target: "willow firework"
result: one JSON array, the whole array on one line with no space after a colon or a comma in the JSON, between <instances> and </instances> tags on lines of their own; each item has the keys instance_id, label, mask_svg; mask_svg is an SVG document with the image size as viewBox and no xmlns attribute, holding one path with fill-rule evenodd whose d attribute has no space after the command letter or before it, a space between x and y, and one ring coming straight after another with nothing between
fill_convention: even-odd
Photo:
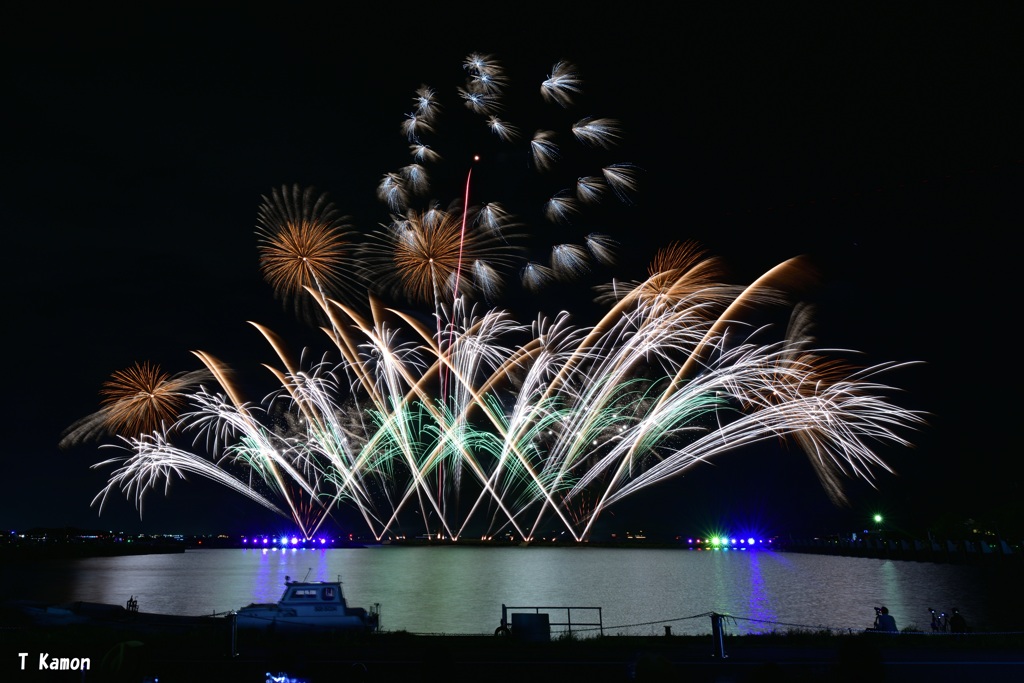
<instances>
[{"instance_id":1,"label":"willow firework","mask_svg":"<svg viewBox=\"0 0 1024 683\"><path fill-rule=\"evenodd\" d=\"M893 365L855 368L812 348L806 338L761 339L767 330L750 328L724 314L783 298L777 286L802 268L799 259L782 264L745 288L706 283L706 261L695 260L687 267L657 272L622 295L599 324L581 329L569 324L568 313L524 327L499 310L466 311L460 298L448 323L453 335L440 338L410 315L374 302L366 319L344 304L308 290L332 322L327 331L341 360L296 367L270 329L257 326L280 355L275 375L282 389L257 409L241 400L220 362L207 354L198 355L219 384L219 391L197 393L179 428L203 433L210 453L181 451L158 434L127 438L121 446L129 453L103 462L117 467L100 499L119 487L136 495L176 469L202 474L215 462L218 470L254 473L263 492L253 498L273 509L283 506L306 534L312 534L341 506L354 508L376 539L407 532L414 516L423 531L452 539L507 534L529 540L532 530L560 524L577 539L585 539L601 513L620 500L724 452L761 441L789 438L804 448L831 494L840 497L843 474L869 479L888 466L872 452L873 443L909 444L899 433L922 422L920 416L885 399L890 388L874 379ZM442 368L452 382L442 401L437 390ZM801 334L801 308L790 335ZM238 477L221 480L238 489ZM684 245L677 253L700 253Z\"/></svg>"}]
</instances>

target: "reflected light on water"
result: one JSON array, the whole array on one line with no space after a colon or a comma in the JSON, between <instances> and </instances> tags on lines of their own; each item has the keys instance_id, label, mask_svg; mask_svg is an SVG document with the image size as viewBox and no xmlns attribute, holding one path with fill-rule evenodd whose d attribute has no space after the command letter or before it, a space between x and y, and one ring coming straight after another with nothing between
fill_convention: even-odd
<instances>
[{"instance_id":1,"label":"reflected light on water","mask_svg":"<svg viewBox=\"0 0 1024 683\"><path fill-rule=\"evenodd\" d=\"M764 576L761 567L761 553L756 553L751 555L748 566L749 575L748 596L747 604L750 618L757 621L770 622L776 621L776 615L770 608Z\"/></svg>"},{"instance_id":2,"label":"reflected light on water","mask_svg":"<svg viewBox=\"0 0 1024 683\"><path fill-rule=\"evenodd\" d=\"M875 606L887 605L901 629L913 625L928 628L930 607L948 612L958 606L976 631L1015 630L1018 572L975 566L790 553L758 548L753 551L577 547L420 547L391 545L358 549L266 548L190 550L184 553L94 558L4 567L3 599L60 602L85 601L122 605L134 595L141 611L193 615L224 613L255 602L274 602L280 597L286 579L342 580L349 605L365 607L381 603L383 630L417 633L493 633L501 617L501 605L601 607L606 632L634 635L661 635L668 624L676 635L710 634L709 612L733 615L735 632L785 631L792 627L862 630L873 624Z\"/></svg>"}]
</instances>

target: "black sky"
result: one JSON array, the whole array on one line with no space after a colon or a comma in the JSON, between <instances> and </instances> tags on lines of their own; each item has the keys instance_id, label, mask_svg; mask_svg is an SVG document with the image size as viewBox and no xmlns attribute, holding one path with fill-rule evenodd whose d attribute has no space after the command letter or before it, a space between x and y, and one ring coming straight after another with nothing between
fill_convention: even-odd
<instances>
[{"instance_id":1,"label":"black sky","mask_svg":"<svg viewBox=\"0 0 1024 683\"><path fill-rule=\"evenodd\" d=\"M862 350L869 361L923 361L890 381L906 389L905 404L932 413L913 450L885 451L898 475L880 477L877 490L855 485L852 509L832 510L801 455L759 458L739 454L652 493L634 523L684 531L703 517L764 515L776 532L821 520L848 528L878 507L909 529L969 518L1021 529L1019 476L1015 475L1017 254L1024 161L1020 139L1020 13L990 6L942 10L926 5L882 13L652 10L635 3L606 11L520 9L495 17L476 4L445 12L345 11L314 3L267 12L26 8L8 11L2 30L4 114L0 208L5 238L7 383L3 453L7 493L0 505L0 524L9 529L66 525L148 531L231 531L261 511L202 483L174 486L171 497L152 496L141 520L131 504L117 498L100 518L89 502L107 478L89 467L103 455L92 448L62 453L56 446L63 428L99 407L98 389L111 373L147 359L175 372L197 368L192 349L207 350L254 374L269 356L247 319L286 331L293 324L258 273L254 227L260 197L285 184L314 185L367 230L388 218L373 193L380 176L406 162L398 128L419 84L458 78L463 58L472 51L492 53L511 68L544 75L559 58L575 62L595 93L593 102L624 123L626 157L644 168L642 191L623 221L628 278L637 278L657 245L695 238L732 266L744 283L788 257L809 253L824 267L819 329L826 343Z\"/></svg>"}]
</instances>

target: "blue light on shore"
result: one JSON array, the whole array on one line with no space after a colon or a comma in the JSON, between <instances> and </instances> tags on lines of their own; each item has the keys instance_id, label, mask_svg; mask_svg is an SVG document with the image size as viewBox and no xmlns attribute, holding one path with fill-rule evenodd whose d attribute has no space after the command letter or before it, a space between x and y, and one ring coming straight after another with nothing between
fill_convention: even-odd
<instances>
[{"instance_id":1,"label":"blue light on shore","mask_svg":"<svg viewBox=\"0 0 1024 683\"><path fill-rule=\"evenodd\" d=\"M686 537L685 542L690 549L709 550L745 550L771 547L773 539L764 537L755 533L746 533L739 535L734 535L722 532L718 532L700 536Z\"/></svg>"},{"instance_id":2,"label":"blue light on shore","mask_svg":"<svg viewBox=\"0 0 1024 683\"><path fill-rule=\"evenodd\" d=\"M327 535L319 536L315 538L306 538L297 534L279 534L256 534L240 537L239 542L241 546L270 548L275 549L309 549L334 547L337 542L344 542L344 538L338 538ZM352 541L351 533L347 540Z\"/></svg>"}]
</instances>

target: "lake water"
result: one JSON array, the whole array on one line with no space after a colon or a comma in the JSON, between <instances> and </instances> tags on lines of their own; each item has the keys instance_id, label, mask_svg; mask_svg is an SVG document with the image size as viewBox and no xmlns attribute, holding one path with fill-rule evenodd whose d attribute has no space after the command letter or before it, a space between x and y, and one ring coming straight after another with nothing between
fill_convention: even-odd
<instances>
[{"instance_id":1,"label":"lake water","mask_svg":"<svg viewBox=\"0 0 1024 683\"><path fill-rule=\"evenodd\" d=\"M760 550L717 550L513 547L509 548L389 546L354 549L227 549L191 550L184 553L79 559L3 567L3 599L104 602L123 605L133 595L142 611L192 615L224 613L253 602L274 602L280 597L287 575L294 579L333 580L341 576L350 605L364 607L380 603L382 630L418 633L492 634L500 622L502 603L510 607L600 607L605 634L662 635L669 625L673 634L703 635L711 632L710 612L729 614L737 619L727 625L731 633L783 631L796 627L862 630L872 624L875 606L887 605L901 629L913 625L929 630L929 608L947 612L957 605L975 631L1020 631L1015 619L1021 614L1020 565L993 567L800 554ZM573 609L572 622L595 622L596 612ZM567 621L566 611L547 610L553 623Z\"/></svg>"}]
</instances>

